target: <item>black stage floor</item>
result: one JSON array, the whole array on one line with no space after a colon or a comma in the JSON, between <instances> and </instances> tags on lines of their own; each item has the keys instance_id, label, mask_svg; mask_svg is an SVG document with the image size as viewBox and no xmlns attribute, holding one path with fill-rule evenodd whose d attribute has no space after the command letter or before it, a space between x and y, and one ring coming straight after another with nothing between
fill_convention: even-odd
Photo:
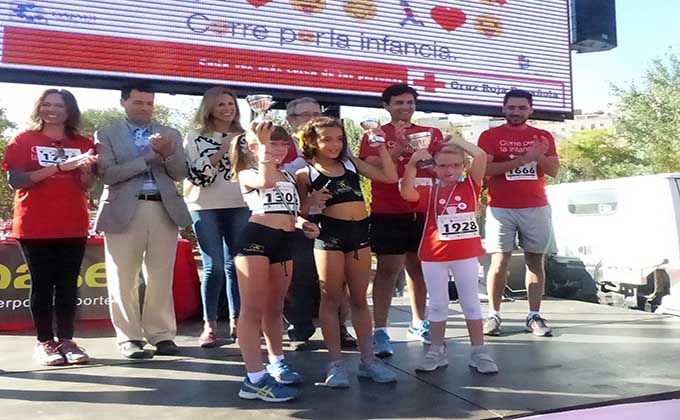
<instances>
[{"instance_id":1,"label":"black stage floor","mask_svg":"<svg viewBox=\"0 0 680 420\"><path fill-rule=\"evenodd\" d=\"M33 365L31 356L34 340L30 333L12 333L0 335L0 411L6 419L32 419L45 416L55 420L78 418L103 419L148 418L161 415L164 419L278 419L289 418L312 419L491 419L517 417L540 413L625 402L680 398L680 318L633 311L573 301L551 300L545 301L541 312L555 330L552 338L539 338L524 332L523 322L526 312L526 301L506 302L503 307L504 335L488 339L488 344L501 369L498 375L482 376L467 367L468 343L462 315L457 304L451 304L448 332L449 366L432 373L414 373L414 367L424 351L422 343L406 341L406 330L410 316L405 298L395 299L391 317L390 333L395 343L395 355L387 361L400 380L396 385L381 385L354 379L348 390L333 390L313 385L324 379L327 358L322 342L313 343L308 351L288 351L287 358L306 378L300 399L287 403L275 404L240 400L237 394L244 370L237 347L229 341L217 349L201 349L195 344L202 325L196 322L181 325L177 342L182 348L180 355L137 361L122 360L115 349L112 328L78 330L79 342L95 360L89 366L49 368ZM346 356L354 370L359 358L358 353L348 352Z\"/></svg>"}]
</instances>

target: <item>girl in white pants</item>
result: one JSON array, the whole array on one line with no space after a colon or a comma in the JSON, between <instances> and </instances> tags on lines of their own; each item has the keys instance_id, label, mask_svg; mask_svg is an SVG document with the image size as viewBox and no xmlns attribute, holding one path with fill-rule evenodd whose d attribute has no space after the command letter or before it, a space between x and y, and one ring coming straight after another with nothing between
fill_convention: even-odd
<instances>
[{"instance_id":1,"label":"girl in white pants","mask_svg":"<svg viewBox=\"0 0 680 420\"><path fill-rule=\"evenodd\" d=\"M433 157L427 149L420 150L413 154L407 166L400 189L402 197L409 201L419 201L420 195L415 185L417 162L431 160L434 156L433 181L429 193L425 227L418 252L430 300L428 316L431 328L432 344L416 370L431 371L448 364L444 338L448 313L448 282L450 274L454 278L465 317L472 347L469 365L481 373L496 373L498 368L484 346L482 314L478 294L478 257L484 254L479 234L476 216L479 191L486 167L487 155L482 149L460 138L448 137L443 145L434 150ZM472 162L468 165L466 153L472 156Z\"/></svg>"}]
</instances>

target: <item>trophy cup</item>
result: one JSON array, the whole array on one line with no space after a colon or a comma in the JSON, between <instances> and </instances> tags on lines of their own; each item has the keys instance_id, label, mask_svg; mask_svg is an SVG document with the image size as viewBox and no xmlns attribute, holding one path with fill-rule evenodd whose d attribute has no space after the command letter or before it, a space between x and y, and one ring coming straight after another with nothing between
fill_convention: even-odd
<instances>
[{"instance_id":1,"label":"trophy cup","mask_svg":"<svg viewBox=\"0 0 680 420\"><path fill-rule=\"evenodd\" d=\"M366 131L375 129L380 127L380 121L376 119L370 118L365 118L359 125ZM369 133L369 142L374 143L384 143L385 141L384 137L377 135L373 133Z\"/></svg>"},{"instance_id":2,"label":"trophy cup","mask_svg":"<svg viewBox=\"0 0 680 420\"><path fill-rule=\"evenodd\" d=\"M274 103L272 95L264 94L258 94L254 95L249 95L245 98L252 111L258 115L253 122L258 123L264 121L271 121L268 115L269 110Z\"/></svg>"},{"instance_id":3,"label":"trophy cup","mask_svg":"<svg viewBox=\"0 0 680 420\"><path fill-rule=\"evenodd\" d=\"M426 149L429 147L432 140L432 133L428 131L423 132L413 133L406 136L408 140L408 144L414 152L418 150ZM416 162L416 168L420 169L434 166L434 159L428 159L426 160L420 160Z\"/></svg>"}]
</instances>

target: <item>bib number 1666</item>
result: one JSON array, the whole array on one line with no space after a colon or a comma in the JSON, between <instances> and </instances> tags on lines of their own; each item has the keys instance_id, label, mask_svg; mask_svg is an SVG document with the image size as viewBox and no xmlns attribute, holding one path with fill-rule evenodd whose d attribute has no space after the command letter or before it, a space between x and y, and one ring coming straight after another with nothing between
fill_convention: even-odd
<instances>
[{"instance_id":1,"label":"bib number 1666","mask_svg":"<svg viewBox=\"0 0 680 420\"><path fill-rule=\"evenodd\" d=\"M505 176L508 181L521 180L537 180L537 162L531 162L524 165L518 167L506 172Z\"/></svg>"}]
</instances>

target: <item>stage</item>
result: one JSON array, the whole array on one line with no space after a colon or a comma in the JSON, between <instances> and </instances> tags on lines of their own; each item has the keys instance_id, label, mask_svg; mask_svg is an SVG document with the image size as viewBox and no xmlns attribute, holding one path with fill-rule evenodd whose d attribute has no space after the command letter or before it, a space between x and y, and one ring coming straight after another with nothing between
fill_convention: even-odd
<instances>
[{"instance_id":1,"label":"stage","mask_svg":"<svg viewBox=\"0 0 680 420\"><path fill-rule=\"evenodd\" d=\"M648 418L667 420L680 419L680 318L633 311L573 301L547 300L541 311L554 329L554 338L538 338L524 332L522 321L526 312L526 301L507 302L503 305L504 335L487 340L501 370L497 375L481 376L466 365L468 346L464 324L458 305L452 303L448 330L449 366L433 373L414 373L414 366L425 350L422 344L404 340L409 315L406 298L398 298L391 314L390 334L395 342L395 355L387 361L400 380L396 385L380 385L353 379L348 390L331 390L313 384L324 379L326 356L321 343L313 343L308 351L289 351L286 358L305 376L301 397L293 402L276 404L240 400L236 395L244 372L237 347L226 339L218 349L198 349L195 339L201 328L199 321L182 324L177 342L182 348L180 355L136 361L124 360L116 352L111 328L78 330L79 341L95 359L92 364L80 367L51 368L34 366L30 358L34 341L29 332L0 335L0 408L6 419L29 419L45 416L54 419L88 418L105 419L162 417L166 419L260 418L341 419L348 418L371 419L478 419L521 418L539 414L546 420L615 418L621 420ZM347 353L351 369L355 369L359 358L358 353ZM612 406L623 403L657 401L650 405ZM606 406L583 412L567 412L574 409Z\"/></svg>"}]
</instances>

